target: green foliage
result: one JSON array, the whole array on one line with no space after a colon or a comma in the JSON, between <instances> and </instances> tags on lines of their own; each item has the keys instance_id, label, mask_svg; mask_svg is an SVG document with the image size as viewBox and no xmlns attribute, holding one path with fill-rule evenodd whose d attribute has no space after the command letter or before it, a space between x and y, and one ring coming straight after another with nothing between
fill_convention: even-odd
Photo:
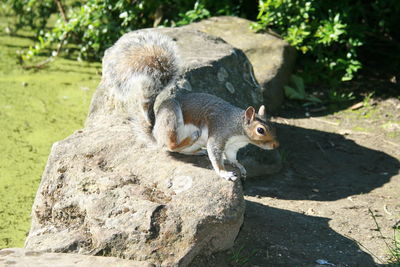
<instances>
[{"instance_id":1,"label":"green foliage","mask_svg":"<svg viewBox=\"0 0 400 267\"><path fill-rule=\"evenodd\" d=\"M367 43L369 36L391 35L397 34L399 30L395 26L396 14L395 10L400 11L400 5L393 0L375 0L368 4L358 1L343 0L335 1L301 0L259 0L259 7L258 22L252 26L257 30L274 29L280 34L293 46L305 56L299 57L303 69L306 82L313 82L328 81L333 85L341 81L350 81L362 66L359 56L359 48Z\"/></svg>"},{"instance_id":2,"label":"green foliage","mask_svg":"<svg viewBox=\"0 0 400 267\"><path fill-rule=\"evenodd\" d=\"M254 249L248 253L244 253L244 245L237 250L238 251L233 251L230 259L231 261L232 262L238 265L243 265L247 263L257 252L258 251Z\"/></svg>"},{"instance_id":3,"label":"green foliage","mask_svg":"<svg viewBox=\"0 0 400 267\"><path fill-rule=\"evenodd\" d=\"M17 16L18 20L15 24L16 29L27 27L36 31L38 36L38 40L35 45L20 55L22 61L28 61L43 53L48 53L54 56L58 55L58 51L62 45L69 54L78 59L98 60L102 57L104 50L112 45L122 34L137 29L161 25L166 26L184 25L214 15L238 15L240 11L240 4L243 0L236 0L232 1L226 0L216 2L209 0L137 0L133 1L123 0L91 0L83 1L69 0L65 1L43 0L8 0L2 6L3 11L6 10L13 15ZM65 10L65 17L60 6L56 5L58 1Z\"/></svg>"},{"instance_id":4,"label":"green foliage","mask_svg":"<svg viewBox=\"0 0 400 267\"><path fill-rule=\"evenodd\" d=\"M363 103L364 107L370 107L371 105L372 99L373 101L373 97L375 93L376 92L372 92L368 93L368 94L364 96Z\"/></svg>"},{"instance_id":5,"label":"green foliage","mask_svg":"<svg viewBox=\"0 0 400 267\"><path fill-rule=\"evenodd\" d=\"M375 215L370 208L368 210L375 224L376 228L385 244L389 252L389 255L388 266L396 267L400 266L400 221L396 223L393 227L393 238L388 242L385 240L387 239L383 234L380 226Z\"/></svg>"},{"instance_id":6,"label":"green foliage","mask_svg":"<svg viewBox=\"0 0 400 267\"><path fill-rule=\"evenodd\" d=\"M310 95L306 93L303 79L299 76L295 75L292 75L291 78L289 85L285 86L284 87L285 96L289 99L298 100L304 101L308 103L321 103L322 101L318 98L314 96Z\"/></svg>"},{"instance_id":7,"label":"green foliage","mask_svg":"<svg viewBox=\"0 0 400 267\"><path fill-rule=\"evenodd\" d=\"M347 92L349 93L343 92L339 92L335 90L330 90L328 93L328 98L329 102L334 103L349 102L356 99L353 92Z\"/></svg>"},{"instance_id":8,"label":"green foliage","mask_svg":"<svg viewBox=\"0 0 400 267\"><path fill-rule=\"evenodd\" d=\"M27 60L41 52L46 48L51 47L51 44L62 42L75 44L74 49L78 51L77 59L98 59L105 49L110 46L124 33L135 29L151 26L151 21L142 15L145 13L149 14L151 10L155 10L157 5L157 1L148 0L136 1L136 4L132 4L128 1L122 0L115 1L109 0L89 0L84 3L76 2L72 5L67 7L66 20L57 13L58 17L53 28L42 35L38 37L38 43L23 55L23 60Z\"/></svg>"},{"instance_id":9,"label":"green foliage","mask_svg":"<svg viewBox=\"0 0 400 267\"><path fill-rule=\"evenodd\" d=\"M190 10L183 14L181 13L178 15L182 18L176 23L177 26L181 26L184 25L210 17L210 12L205 8L204 4L202 4L197 1L196 2L193 10Z\"/></svg>"},{"instance_id":10,"label":"green foliage","mask_svg":"<svg viewBox=\"0 0 400 267\"><path fill-rule=\"evenodd\" d=\"M17 29L26 26L40 35L40 31L44 29L51 14L56 12L56 5L54 0L43 0L39 1L35 0L17 0L19 1L11 0L5 0L1 5L2 13L11 14L16 14L18 15L14 25Z\"/></svg>"},{"instance_id":11,"label":"green foliage","mask_svg":"<svg viewBox=\"0 0 400 267\"><path fill-rule=\"evenodd\" d=\"M400 266L400 222L398 222L393 228L394 231L393 236L392 245L389 249L390 255L390 261L389 259L390 266Z\"/></svg>"},{"instance_id":12,"label":"green foliage","mask_svg":"<svg viewBox=\"0 0 400 267\"><path fill-rule=\"evenodd\" d=\"M21 54L22 61L27 61L43 53L56 56L60 48L73 58L81 59L100 60L105 49L109 47L124 33L141 28L160 26L180 26L215 15L232 15L252 18L256 16L256 4L249 0L124 0L4 0L0 5L0 11L17 18L10 28L12 32L25 27L36 32L37 42L28 50ZM253 26L257 31L271 28L279 33L303 54L298 57L299 67L303 70L302 77L306 84L313 83L329 82L329 86L334 86L343 81L351 80L361 67L360 48L366 46L371 49L371 41L400 40L400 30L397 16L400 12L400 3L396 0L373 0L366 4L361 0L318 1L314 0L259 0L258 21ZM60 4L64 7L65 17L61 13Z\"/></svg>"}]
</instances>

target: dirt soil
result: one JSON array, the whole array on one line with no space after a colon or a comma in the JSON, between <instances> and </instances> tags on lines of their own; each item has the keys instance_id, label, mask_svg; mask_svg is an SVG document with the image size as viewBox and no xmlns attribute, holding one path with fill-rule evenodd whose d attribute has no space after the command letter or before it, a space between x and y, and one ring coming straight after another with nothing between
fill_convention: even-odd
<instances>
[{"instance_id":1,"label":"dirt soil","mask_svg":"<svg viewBox=\"0 0 400 267\"><path fill-rule=\"evenodd\" d=\"M391 245L393 241L393 226L400 221L400 177L399 173L400 145L400 100L395 98L383 100L368 100L360 104L361 108L353 110L349 109L323 116L312 113L286 111L282 117L275 118L281 145L279 151L285 167L278 173L246 181L244 185L246 204L246 210L244 222L233 249L208 257L196 258L193 266L381 266L388 262L389 254L387 244Z\"/></svg>"}]
</instances>

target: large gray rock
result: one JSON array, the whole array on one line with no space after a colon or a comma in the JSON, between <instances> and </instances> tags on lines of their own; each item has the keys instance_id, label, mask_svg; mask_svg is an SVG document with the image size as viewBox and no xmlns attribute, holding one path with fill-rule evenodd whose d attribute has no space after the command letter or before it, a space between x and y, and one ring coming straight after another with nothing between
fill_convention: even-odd
<instances>
[{"instance_id":1,"label":"large gray rock","mask_svg":"<svg viewBox=\"0 0 400 267\"><path fill-rule=\"evenodd\" d=\"M32 225L25 247L33 250L57 252L75 252L85 254L113 256L151 262L168 266L178 264L187 265L194 256L200 253L208 253L229 248L233 243L243 219L244 204L240 183L227 182L216 176L213 171L205 168L208 164L197 166L176 159L172 156L161 151L143 148L137 142L129 122L114 117L112 124L104 122L101 127L81 130L53 146L32 210Z\"/></svg>"},{"instance_id":2,"label":"large gray rock","mask_svg":"<svg viewBox=\"0 0 400 267\"><path fill-rule=\"evenodd\" d=\"M226 181L215 174L207 157L193 157L170 154L144 145L139 140L134 130L135 116L127 111L125 106L108 94L108 89L100 85L94 96L85 128L64 140L54 144L36 196L32 211L32 226L26 241L26 248L31 250L53 252L70 252L84 254L113 256L156 264L162 266L187 266L195 256L208 254L231 247L243 221L244 201L240 182ZM181 52L184 69L178 90L199 91L213 93L243 107L249 104L257 105L261 95L257 82L251 78L251 66L242 52L227 44L221 39L190 30L180 29L160 29L176 40Z\"/></svg>"},{"instance_id":3,"label":"large gray rock","mask_svg":"<svg viewBox=\"0 0 400 267\"><path fill-rule=\"evenodd\" d=\"M114 257L109 257L89 256L76 254L58 253L48 253L40 252L18 248L9 248L0 250L0 266L9 267L86 267L90 266L103 267L110 267L114 266L123 267L151 267L155 265L144 262L128 260L126 260Z\"/></svg>"},{"instance_id":4,"label":"large gray rock","mask_svg":"<svg viewBox=\"0 0 400 267\"><path fill-rule=\"evenodd\" d=\"M265 33L256 33L250 29L251 21L236 17L224 16L222 17L215 17L185 26L184 27L190 29L196 29L221 38L235 47L241 49L246 55L250 61L254 69L255 76L261 86L265 102L268 110L273 111L279 108L284 98L283 87L289 80L295 61L295 49L275 34Z\"/></svg>"}]
</instances>

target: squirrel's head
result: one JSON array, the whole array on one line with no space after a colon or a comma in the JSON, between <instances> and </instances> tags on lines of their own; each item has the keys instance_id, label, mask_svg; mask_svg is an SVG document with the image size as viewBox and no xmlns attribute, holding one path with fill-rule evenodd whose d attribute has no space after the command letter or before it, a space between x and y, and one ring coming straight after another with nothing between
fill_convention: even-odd
<instances>
[{"instance_id":1,"label":"squirrel's head","mask_svg":"<svg viewBox=\"0 0 400 267\"><path fill-rule=\"evenodd\" d=\"M251 106L246 109L244 117L244 127L246 135L249 137L251 143L263 149L267 149L269 150L277 148L280 145L276 137L275 127L273 126L271 122L267 119L265 111L265 107L266 106L262 105L257 114L255 109Z\"/></svg>"}]
</instances>

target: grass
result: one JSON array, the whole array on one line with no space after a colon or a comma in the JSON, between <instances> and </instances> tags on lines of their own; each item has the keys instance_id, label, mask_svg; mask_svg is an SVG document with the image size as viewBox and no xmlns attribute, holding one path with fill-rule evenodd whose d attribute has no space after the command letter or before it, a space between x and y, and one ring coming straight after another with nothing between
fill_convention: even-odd
<instances>
[{"instance_id":1,"label":"grass","mask_svg":"<svg viewBox=\"0 0 400 267\"><path fill-rule=\"evenodd\" d=\"M369 209L369 212L375 224L376 228L385 244L386 247L388 251L388 255L389 259L388 262L388 266L395 267L399 267L400 265L400 221L396 223L393 227L393 239L392 237L388 243L381 230L381 228L378 223L375 214L371 211L373 210Z\"/></svg>"},{"instance_id":2,"label":"grass","mask_svg":"<svg viewBox=\"0 0 400 267\"><path fill-rule=\"evenodd\" d=\"M400 220L393 228L393 236L391 244L388 245L389 255L389 266L394 267L399 267L400 265Z\"/></svg>"},{"instance_id":3,"label":"grass","mask_svg":"<svg viewBox=\"0 0 400 267\"><path fill-rule=\"evenodd\" d=\"M399 223L394 227L393 234L393 243L389 250L390 255L389 264L394 267L395 266L400 266L400 225Z\"/></svg>"},{"instance_id":4,"label":"grass","mask_svg":"<svg viewBox=\"0 0 400 267\"><path fill-rule=\"evenodd\" d=\"M242 265L247 263L257 252L257 250L253 249L253 250L247 253L244 250L244 246L243 246L236 250L232 250L232 256L230 257L230 261L235 264L238 265Z\"/></svg>"},{"instance_id":5,"label":"grass","mask_svg":"<svg viewBox=\"0 0 400 267\"><path fill-rule=\"evenodd\" d=\"M16 50L21 50L33 44L30 33L19 32L18 36L11 36L5 33L6 18L0 17L0 141L0 249L6 247L22 247L30 225L30 214L35 194L41 178L52 144L57 141L65 138L76 130L82 127L89 107L91 97L100 79L99 71L101 67L99 63L87 63L59 58L42 70L24 70L17 64Z\"/></svg>"}]
</instances>

